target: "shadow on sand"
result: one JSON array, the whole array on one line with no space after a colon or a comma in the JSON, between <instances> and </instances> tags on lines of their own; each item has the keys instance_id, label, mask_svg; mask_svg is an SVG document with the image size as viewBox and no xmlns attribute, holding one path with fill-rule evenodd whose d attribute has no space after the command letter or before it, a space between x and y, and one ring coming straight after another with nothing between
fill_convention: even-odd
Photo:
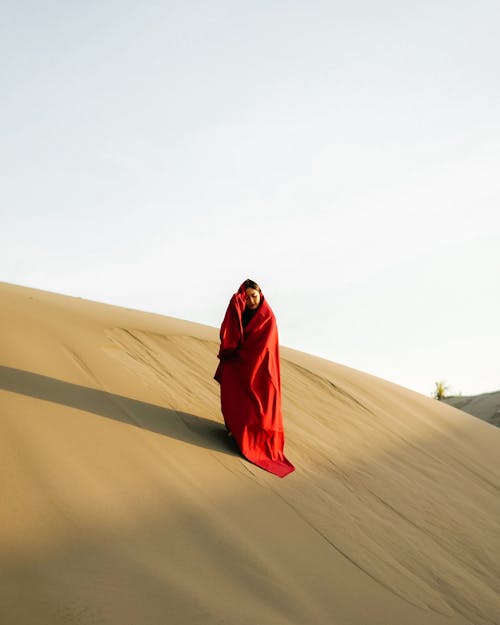
<instances>
[{"instance_id":1,"label":"shadow on sand","mask_svg":"<svg viewBox=\"0 0 500 625\"><path fill-rule=\"evenodd\" d=\"M195 445L233 455L238 455L238 451L232 441L227 436L223 425L203 417L147 403L104 391L90 388L34 373L0 365L0 389L67 406L125 423Z\"/></svg>"}]
</instances>

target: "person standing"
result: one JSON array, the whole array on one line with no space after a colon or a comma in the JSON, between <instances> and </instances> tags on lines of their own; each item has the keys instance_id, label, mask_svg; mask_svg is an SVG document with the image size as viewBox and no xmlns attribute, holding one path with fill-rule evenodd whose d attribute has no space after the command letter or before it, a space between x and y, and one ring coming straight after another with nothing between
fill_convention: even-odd
<instances>
[{"instance_id":1,"label":"person standing","mask_svg":"<svg viewBox=\"0 0 500 625\"><path fill-rule=\"evenodd\" d=\"M220 361L214 377L220 383L221 399L221 408L226 427L238 446L243 456L256 465L280 477L285 477L295 468L284 455L284 432L281 405L281 385L278 334L275 316L257 283L247 278L240 286L237 292L232 296L220 329L220 349L218 355Z\"/></svg>"}]
</instances>

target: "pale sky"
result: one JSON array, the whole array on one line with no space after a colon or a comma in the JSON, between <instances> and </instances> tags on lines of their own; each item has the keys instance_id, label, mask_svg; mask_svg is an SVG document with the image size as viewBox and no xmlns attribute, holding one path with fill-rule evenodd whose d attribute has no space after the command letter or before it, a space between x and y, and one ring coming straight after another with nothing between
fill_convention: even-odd
<instances>
[{"instance_id":1,"label":"pale sky","mask_svg":"<svg viewBox=\"0 0 500 625\"><path fill-rule=\"evenodd\" d=\"M50 1L3 0L0 11L0 280L219 326L231 295L247 276L258 281L277 317L282 344L347 365L429 395L438 379L464 395L500 390L500 4L499 0L285 1Z\"/></svg>"}]
</instances>

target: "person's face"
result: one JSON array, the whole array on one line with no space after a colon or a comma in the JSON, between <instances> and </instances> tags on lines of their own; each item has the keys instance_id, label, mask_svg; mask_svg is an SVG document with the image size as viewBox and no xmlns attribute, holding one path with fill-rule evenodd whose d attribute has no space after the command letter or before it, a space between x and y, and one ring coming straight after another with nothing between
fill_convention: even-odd
<instances>
[{"instance_id":1,"label":"person's face","mask_svg":"<svg viewBox=\"0 0 500 625\"><path fill-rule=\"evenodd\" d=\"M260 292L250 287L246 289L246 305L248 309L254 310L257 308L260 302Z\"/></svg>"}]
</instances>

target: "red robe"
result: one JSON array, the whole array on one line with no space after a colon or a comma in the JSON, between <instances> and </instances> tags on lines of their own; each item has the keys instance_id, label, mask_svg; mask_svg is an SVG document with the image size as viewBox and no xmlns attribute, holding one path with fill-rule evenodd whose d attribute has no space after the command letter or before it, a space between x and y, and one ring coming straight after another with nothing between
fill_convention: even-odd
<instances>
[{"instance_id":1,"label":"red robe","mask_svg":"<svg viewBox=\"0 0 500 625\"><path fill-rule=\"evenodd\" d=\"M281 387L278 336L275 316L261 293L260 305L244 328L242 318L246 303L245 288L243 284L237 293L232 296L220 330L221 345L218 357L220 362L214 377L220 383L222 412L227 427L231 432L243 455L251 462L272 473L282 477L293 471L295 467L284 457L284 434L281 407Z\"/></svg>"}]
</instances>

